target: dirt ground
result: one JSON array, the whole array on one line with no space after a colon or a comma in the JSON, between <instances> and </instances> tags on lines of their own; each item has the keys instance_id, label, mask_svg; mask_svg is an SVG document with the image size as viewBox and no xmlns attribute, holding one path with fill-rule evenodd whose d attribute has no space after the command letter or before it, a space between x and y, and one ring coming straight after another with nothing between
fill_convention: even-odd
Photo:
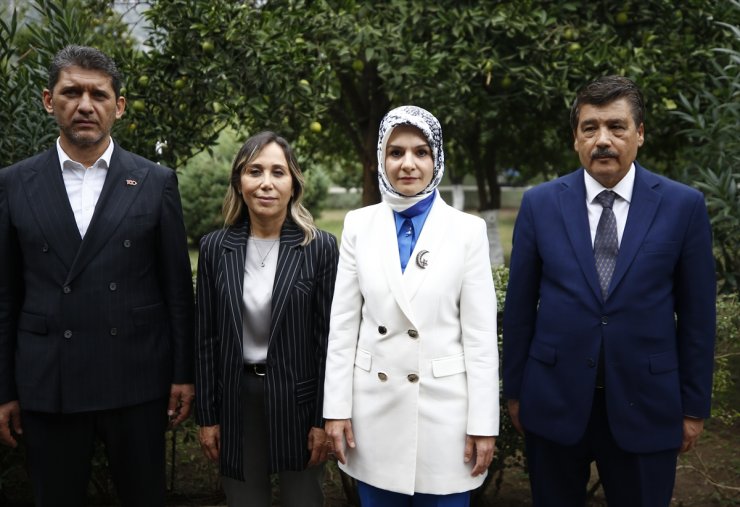
<instances>
[{"instance_id":1,"label":"dirt ground","mask_svg":"<svg viewBox=\"0 0 740 507\"><path fill-rule=\"evenodd\" d=\"M709 420L695 450L680 456L677 471L677 476L672 507L689 507L740 506L740 422L731 427L726 426L716 420ZM174 482L174 492L168 495L168 506L186 507L223 506L225 502L215 467L197 454L181 453L178 458L178 467ZM502 478L500 490L496 490L493 480L473 507L522 507L531 506L527 476L523 468L507 468ZM7 476L0 471L0 507L31 507L30 496L27 482ZM343 490L340 473L332 462L327 468L325 483L326 507L349 507L354 505L347 500ZM606 506L602 490L595 486L595 492L588 506ZM106 505L106 502L92 500L91 505ZM597 475L594 469L592 485L596 483ZM273 506L280 506L277 494Z\"/></svg>"},{"instance_id":2,"label":"dirt ground","mask_svg":"<svg viewBox=\"0 0 740 507\"><path fill-rule=\"evenodd\" d=\"M708 420L706 429L695 450L680 456L678 466L672 507L689 507L740 506L740 422L729 428L716 420ZM474 507L523 507L531 506L527 474L520 468L510 468L505 472L500 490L496 491L492 482ZM225 505L224 498L217 488L218 478L213 476L205 481L193 478L181 479L181 483L186 482L190 486L209 482L216 487L207 494L203 491L171 496L169 504L183 506ZM346 498L342 489L340 473L332 463L327 469L325 485L326 507L348 507L353 506ZM591 483L595 490L589 507L607 506L601 489L596 485L597 474L594 468ZM276 493L274 506L280 506Z\"/></svg>"}]
</instances>

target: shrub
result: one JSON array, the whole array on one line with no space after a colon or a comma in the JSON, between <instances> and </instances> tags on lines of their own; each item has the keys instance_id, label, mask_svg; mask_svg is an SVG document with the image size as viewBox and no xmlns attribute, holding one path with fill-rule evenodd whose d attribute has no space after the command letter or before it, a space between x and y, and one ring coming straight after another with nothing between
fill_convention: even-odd
<instances>
[{"instance_id":1,"label":"shrub","mask_svg":"<svg viewBox=\"0 0 740 507\"><path fill-rule=\"evenodd\" d=\"M705 194L714 236L714 250L720 291L726 293L737 293L740 288L740 194L740 140L737 129L740 121L740 27L724 23L717 23L718 27L732 31L735 47L715 48L714 74L711 78L712 87L705 87L698 91L692 100L680 94L681 110L673 112L689 126L683 131L692 142L679 159L685 160L686 179L691 182ZM740 12L740 2L733 0L734 8Z\"/></svg>"}]
</instances>

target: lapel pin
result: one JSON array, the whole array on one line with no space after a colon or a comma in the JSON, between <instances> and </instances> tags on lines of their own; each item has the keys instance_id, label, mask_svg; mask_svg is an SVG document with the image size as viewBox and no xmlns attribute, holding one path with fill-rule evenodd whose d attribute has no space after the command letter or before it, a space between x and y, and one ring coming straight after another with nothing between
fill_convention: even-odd
<instances>
[{"instance_id":1,"label":"lapel pin","mask_svg":"<svg viewBox=\"0 0 740 507\"><path fill-rule=\"evenodd\" d=\"M416 263L421 269L425 269L428 265L428 261L429 260L425 259L425 255L429 253L429 251L427 250L422 250L417 254L416 259Z\"/></svg>"},{"instance_id":2,"label":"lapel pin","mask_svg":"<svg viewBox=\"0 0 740 507\"><path fill-rule=\"evenodd\" d=\"M132 179L127 179L126 181L126 185L131 186L135 186L137 185L137 181Z\"/></svg>"}]
</instances>

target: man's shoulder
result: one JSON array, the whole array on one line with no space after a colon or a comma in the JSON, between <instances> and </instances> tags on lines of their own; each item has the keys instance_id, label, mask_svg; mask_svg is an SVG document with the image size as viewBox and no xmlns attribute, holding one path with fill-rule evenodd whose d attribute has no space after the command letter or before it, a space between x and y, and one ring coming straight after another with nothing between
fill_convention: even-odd
<instances>
[{"instance_id":1,"label":"man's shoulder","mask_svg":"<svg viewBox=\"0 0 740 507\"><path fill-rule=\"evenodd\" d=\"M683 198L704 198L699 190L681 182L672 179L668 177L651 171L636 163L636 168L637 172L636 177L642 180L649 187L667 196Z\"/></svg>"},{"instance_id":2,"label":"man's shoulder","mask_svg":"<svg viewBox=\"0 0 740 507\"><path fill-rule=\"evenodd\" d=\"M571 188L583 181L583 169L579 168L569 173L535 185L525 190L524 195L528 198L541 198L547 196L553 195L566 189Z\"/></svg>"},{"instance_id":3,"label":"man's shoulder","mask_svg":"<svg viewBox=\"0 0 740 507\"><path fill-rule=\"evenodd\" d=\"M117 159L122 163L126 165L132 165L136 167L145 169L150 172L162 176L168 176L175 172L170 168L153 161L147 158L130 151L126 150L116 143L112 162Z\"/></svg>"},{"instance_id":4,"label":"man's shoulder","mask_svg":"<svg viewBox=\"0 0 740 507\"><path fill-rule=\"evenodd\" d=\"M0 169L0 173L8 176L29 167L37 166L40 163L48 163L49 156L56 155L55 149L47 149L4 168Z\"/></svg>"}]
</instances>

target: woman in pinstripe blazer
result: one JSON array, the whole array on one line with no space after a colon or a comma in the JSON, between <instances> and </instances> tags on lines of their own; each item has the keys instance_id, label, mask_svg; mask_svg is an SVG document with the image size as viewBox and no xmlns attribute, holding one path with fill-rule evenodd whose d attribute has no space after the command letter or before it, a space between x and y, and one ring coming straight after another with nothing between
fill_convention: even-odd
<instances>
[{"instance_id":1,"label":"woman in pinstripe blazer","mask_svg":"<svg viewBox=\"0 0 740 507\"><path fill-rule=\"evenodd\" d=\"M316 228L309 212L301 204L304 180L289 143L272 132L263 132L248 139L235 158L223 210L226 228L206 235L201 241L197 280L196 345L196 416L202 449L209 459L218 461L229 506L271 506L270 474L279 473L282 506L322 506L323 466L328 450L322 415L324 372L330 309L338 258L336 238Z\"/></svg>"}]
</instances>

